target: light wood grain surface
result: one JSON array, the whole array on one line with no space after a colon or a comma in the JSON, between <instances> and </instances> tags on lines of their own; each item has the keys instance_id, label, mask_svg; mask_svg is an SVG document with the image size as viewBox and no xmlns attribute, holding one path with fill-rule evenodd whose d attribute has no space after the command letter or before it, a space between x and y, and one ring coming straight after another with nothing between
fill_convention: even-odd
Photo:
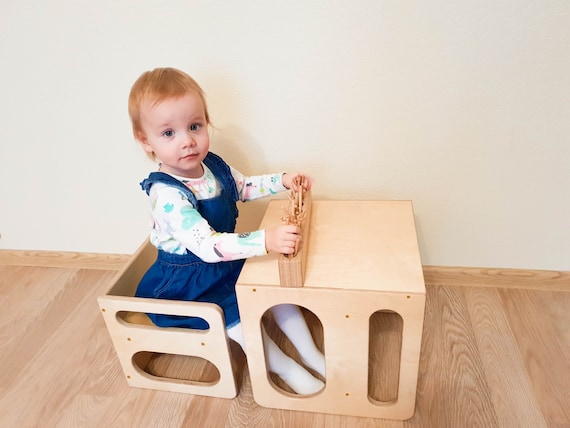
<instances>
[{"instance_id":1,"label":"light wood grain surface","mask_svg":"<svg viewBox=\"0 0 570 428\"><path fill-rule=\"evenodd\" d=\"M379 291L423 292L422 270L413 216L411 201L312 201L312 219L308 239L305 276L303 286L309 288L369 289ZM249 259L244 267L240 276L241 284L280 286L278 265L275 261L278 256L270 253L268 256ZM279 224L283 205L282 201L275 200L270 202L260 228L269 228ZM358 218L362 221L351 222L346 219Z\"/></svg>"},{"instance_id":2,"label":"light wood grain surface","mask_svg":"<svg viewBox=\"0 0 570 428\"><path fill-rule=\"evenodd\" d=\"M95 299L106 291L117 270L101 269L102 263L93 255L94 269L84 266L85 257L68 255L63 258L79 260L80 266L48 267L28 262L8 264L0 251L0 427L383 427L570 427L570 275L566 272L523 271L488 269L425 267L427 298L416 411L411 420L399 421L339 416L263 408L254 403L247 368L242 372L239 397L229 400L131 388L127 385ZM191 370L183 366L195 362L161 357L153 362L152 370ZM390 364L391 355L374 355L387 347L381 343L373 343L370 360ZM379 319L375 323L388 325L388 330L400 328L397 319ZM391 336L389 349L399 349ZM389 387L379 389L391 394ZM382 379L388 386L392 380Z\"/></svg>"}]
</instances>

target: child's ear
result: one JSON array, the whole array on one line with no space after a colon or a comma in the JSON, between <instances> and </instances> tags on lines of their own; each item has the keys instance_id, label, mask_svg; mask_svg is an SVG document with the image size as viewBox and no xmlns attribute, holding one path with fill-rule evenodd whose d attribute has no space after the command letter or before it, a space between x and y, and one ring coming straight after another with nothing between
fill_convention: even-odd
<instances>
[{"instance_id":1,"label":"child's ear","mask_svg":"<svg viewBox=\"0 0 570 428\"><path fill-rule=\"evenodd\" d=\"M144 133L142 132L136 132L135 137L136 141L140 144L144 151L148 153L153 153L152 147L150 145Z\"/></svg>"}]
</instances>

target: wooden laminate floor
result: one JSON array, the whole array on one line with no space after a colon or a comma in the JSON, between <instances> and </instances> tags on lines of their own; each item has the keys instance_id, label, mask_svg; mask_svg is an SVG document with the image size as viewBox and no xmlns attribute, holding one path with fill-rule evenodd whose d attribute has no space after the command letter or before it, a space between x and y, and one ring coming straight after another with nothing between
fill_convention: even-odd
<instances>
[{"instance_id":1,"label":"wooden laminate floor","mask_svg":"<svg viewBox=\"0 0 570 428\"><path fill-rule=\"evenodd\" d=\"M465 285L460 276L439 276L432 271L426 271L427 301L415 416L406 421L397 421L329 415L262 408L254 403L247 368L243 372L239 397L229 400L130 388L124 378L95 298L105 293L116 270L124 261L75 267L73 263L52 263L61 267L23 266L5 259L0 265L0 427L459 427L570 427L570 280L566 273L552 285L550 279L520 277L520 288L515 274L507 282L493 279L497 271L486 271Z\"/></svg>"}]
</instances>

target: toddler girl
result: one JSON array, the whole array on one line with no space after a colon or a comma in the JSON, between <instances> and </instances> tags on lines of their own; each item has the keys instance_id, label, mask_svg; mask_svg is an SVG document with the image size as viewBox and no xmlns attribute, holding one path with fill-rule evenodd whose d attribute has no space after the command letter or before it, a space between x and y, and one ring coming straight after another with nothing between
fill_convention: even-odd
<instances>
[{"instance_id":1,"label":"toddler girl","mask_svg":"<svg viewBox=\"0 0 570 428\"><path fill-rule=\"evenodd\" d=\"M209 151L209 132L210 119L203 91L195 81L184 72L170 68L161 68L143 73L132 87L129 98L129 113L135 138L150 158L159 162L158 171L150 174L141 184L150 199L152 223L150 241L158 248L158 257L138 286L136 296L177 300L212 302L223 308L228 335L245 349L235 291L235 284L246 258L263 255L269 252L292 254L300 237L298 227L294 225L281 225L272 229L236 234L235 227L238 214L236 202L250 200L283 191L291 187L296 174L270 174L246 177ZM282 304L271 309L276 322L299 352L303 363L324 377L325 373L324 357L315 345L300 309L296 305ZM325 384L287 355L263 332L266 359L269 370L276 374L298 394L310 394L319 391ZM156 325L206 329L207 325L203 319L153 314L148 315ZM305 187L310 188L310 179L305 179Z\"/></svg>"}]
</instances>

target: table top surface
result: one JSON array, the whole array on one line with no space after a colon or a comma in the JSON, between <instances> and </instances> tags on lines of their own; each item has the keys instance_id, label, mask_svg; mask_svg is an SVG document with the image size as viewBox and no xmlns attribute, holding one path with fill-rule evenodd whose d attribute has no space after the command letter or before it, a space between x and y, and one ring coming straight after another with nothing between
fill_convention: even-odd
<instances>
[{"instance_id":1,"label":"table top surface","mask_svg":"<svg viewBox=\"0 0 570 428\"><path fill-rule=\"evenodd\" d=\"M411 293L425 293L425 287L412 206L411 201L325 201L313 200L308 241L304 287L315 288L333 288L338 289L388 291ZM247 259L236 286L279 286L278 253L265 256ZM261 230L282 224L287 201L274 200L270 202L260 226Z\"/></svg>"}]
</instances>

